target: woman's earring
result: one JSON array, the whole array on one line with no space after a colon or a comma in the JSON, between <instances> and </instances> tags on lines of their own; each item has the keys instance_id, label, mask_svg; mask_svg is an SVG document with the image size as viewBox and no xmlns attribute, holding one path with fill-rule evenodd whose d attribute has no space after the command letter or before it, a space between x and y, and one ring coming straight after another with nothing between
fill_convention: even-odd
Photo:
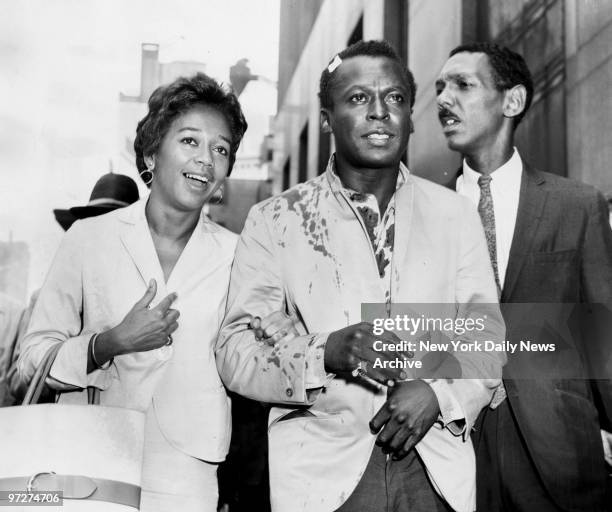
<instances>
[{"instance_id":1,"label":"woman's earring","mask_svg":"<svg viewBox=\"0 0 612 512\"><path fill-rule=\"evenodd\" d=\"M141 178L147 187L148 186L152 183L152 182L154 178L154 174L153 172L154 168L154 164L150 165L152 166L147 166L147 169L144 170L139 173Z\"/></svg>"},{"instance_id":2,"label":"woman's earring","mask_svg":"<svg viewBox=\"0 0 612 512\"><path fill-rule=\"evenodd\" d=\"M224 187L223 183L215 192L211 198L210 202L213 204L221 204L223 201Z\"/></svg>"}]
</instances>

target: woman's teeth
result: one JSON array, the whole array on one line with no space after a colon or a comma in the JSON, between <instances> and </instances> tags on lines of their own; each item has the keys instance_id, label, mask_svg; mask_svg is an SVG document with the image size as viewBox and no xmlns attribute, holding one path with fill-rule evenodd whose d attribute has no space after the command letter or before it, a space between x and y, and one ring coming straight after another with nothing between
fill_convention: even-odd
<instances>
[{"instance_id":1,"label":"woman's teeth","mask_svg":"<svg viewBox=\"0 0 612 512\"><path fill-rule=\"evenodd\" d=\"M210 181L207 177L195 174L187 173L183 175L187 178L195 180L201 183L206 184Z\"/></svg>"}]
</instances>

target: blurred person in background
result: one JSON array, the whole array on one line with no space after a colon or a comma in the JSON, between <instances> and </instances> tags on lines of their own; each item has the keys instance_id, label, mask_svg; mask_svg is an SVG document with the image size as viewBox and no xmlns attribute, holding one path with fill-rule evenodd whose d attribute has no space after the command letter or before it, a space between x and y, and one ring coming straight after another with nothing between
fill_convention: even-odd
<instances>
[{"instance_id":1,"label":"blurred person in background","mask_svg":"<svg viewBox=\"0 0 612 512\"><path fill-rule=\"evenodd\" d=\"M0 292L0 406L12 405L14 400L10 392L9 379L10 366L13 359L13 355L19 334L19 330L24 311L24 307L17 301L8 295Z\"/></svg>"},{"instance_id":2,"label":"blurred person in background","mask_svg":"<svg viewBox=\"0 0 612 512\"><path fill-rule=\"evenodd\" d=\"M37 301L18 365L22 377L29 380L46 352L55 343L63 344L49 375L62 387L68 385L81 390L92 385L102 390L100 404L146 411L141 508L144 512L173 510L207 512L217 510L217 467L227 453L231 428L229 400L216 370L213 348L223 316L236 235L212 222L201 210L230 174L239 145L247 125L236 97L205 74L199 73L189 78L180 78L155 90L148 101L148 113L138 124L134 146L138 171L151 192L148 199L106 215L77 222L65 235ZM86 392L62 393L61 403L87 403Z\"/></svg>"},{"instance_id":3,"label":"blurred person in background","mask_svg":"<svg viewBox=\"0 0 612 512\"><path fill-rule=\"evenodd\" d=\"M53 209L54 216L64 231L68 230L76 220L97 216L129 205L139 200L138 185L129 177L121 174L107 173L98 179L93 188L88 203L83 206L77 206L67 209ZM39 291L37 290L32 293L29 304L25 309L21 308L19 323L13 339L12 348L7 349L5 362L7 368L5 384L4 405L12 405L23 399L28 384L20 379L16 365L21 349L21 343L25 334ZM44 394L41 402L52 398L49 393ZM0 394L2 392L2 381L0 376ZM0 367L0 375L2 371Z\"/></svg>"}]
</instances>

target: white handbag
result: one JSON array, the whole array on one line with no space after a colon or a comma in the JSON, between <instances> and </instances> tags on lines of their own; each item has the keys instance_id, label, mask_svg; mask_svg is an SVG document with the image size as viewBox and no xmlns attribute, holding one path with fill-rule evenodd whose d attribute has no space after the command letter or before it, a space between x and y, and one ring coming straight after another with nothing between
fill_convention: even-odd
<instances>
[{"instance_id":1,"label":"white handbag","mask_svg":"<svg viewBox=\"0 0 612 512\"><path fill-rule=\"evenodd\" d=\"M140 411L96 405L98 389L89 388L89 405L36 404L59 348L58 344L49 350L31 382L22 406L0 408L0 510L21 510L30 512L33 498L42 506L42 500L54 500L58 494L53 491L61 491L63 503L61 508L50 507L44 510L115 512L139 510L145 415Z\"/></svg>"}]
</instances>

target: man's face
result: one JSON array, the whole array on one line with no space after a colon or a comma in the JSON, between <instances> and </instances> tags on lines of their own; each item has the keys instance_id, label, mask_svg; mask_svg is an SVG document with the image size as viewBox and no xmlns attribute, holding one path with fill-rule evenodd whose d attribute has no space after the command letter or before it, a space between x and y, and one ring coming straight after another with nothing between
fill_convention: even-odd
<instances>
[{"instance_id":1,"label":"man's face","mask_svg":"<svg viewBox=\"0 0 612 512\"><path fill-rule=\"evenodd\" d=\"M406 149L411 129L410 92L399 64L386 57L357 56L344 60L336 70L331 95L333 106L329 109L322 109L323 129L330 128L334 135L336 146L336 154L339 159L359 168L379 168L398 165L402 155Z\"/></svg>"},{"instance_id":2,"label":"man's face","mask_svg":"<svg viewBox=\"0 0 612 512\"><path fill-rule=\"evenodd\" d=\"M480 150L492 147L499 138L508 121L503 112L505 93L495 87L492 71L487 54L481 53L461 52L450 57L445 64L436 83L436 90L439 118L450 149L466 154L477 154Z\"/></svg>"}]
</instances>

